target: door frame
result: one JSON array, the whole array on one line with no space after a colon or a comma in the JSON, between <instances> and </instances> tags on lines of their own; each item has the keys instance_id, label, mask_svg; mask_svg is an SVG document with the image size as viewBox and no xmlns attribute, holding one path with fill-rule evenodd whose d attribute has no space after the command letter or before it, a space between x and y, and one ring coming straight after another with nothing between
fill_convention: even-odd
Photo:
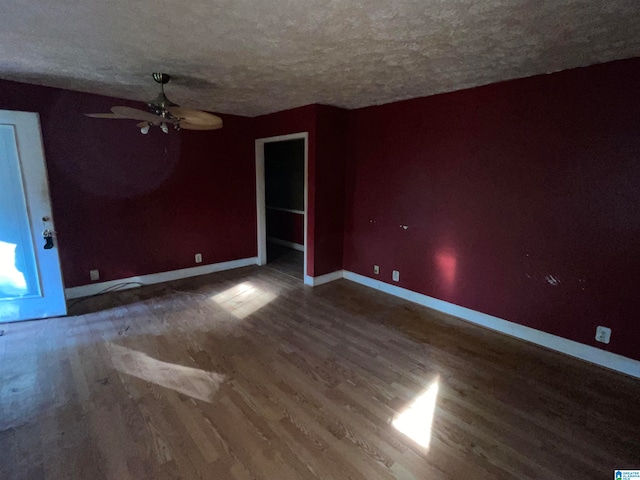
<instances>
[{"instance_id":1,"label":"door frame","mask_svg":"<svg viewBox=\"0 0 640 480\"><path fill-rule=\"evenodd\" d=\"M301 132L297 133L255 139L256 178L257 233L257 265L265 265L267 261L266 209L265 188L265 160L264 147L266 143L269 143L300 139L304 140L304 232L303 236L304 242L304 250L303 257L304 261L303 272L304 283L311 285L312 279L307 273L308 233L308 132Z\"/></svg>"}]
</instances>

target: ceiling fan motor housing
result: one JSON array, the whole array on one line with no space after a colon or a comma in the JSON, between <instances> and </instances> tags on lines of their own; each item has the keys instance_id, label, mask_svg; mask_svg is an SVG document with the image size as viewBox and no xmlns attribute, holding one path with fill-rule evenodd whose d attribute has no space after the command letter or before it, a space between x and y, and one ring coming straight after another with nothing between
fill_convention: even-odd
<instances>
[{"instance_id":1,"label":"ceiling fan motor housing","mask_svg":"<svg viewBox=\"0 0 640 480\"><path fill-rule=\"evenodd\" d=\"M166 110L168 107L179 106L167 98L163 91L155 99L148 103L148 106L155 110Z\"/></svg>"}]
</instances>

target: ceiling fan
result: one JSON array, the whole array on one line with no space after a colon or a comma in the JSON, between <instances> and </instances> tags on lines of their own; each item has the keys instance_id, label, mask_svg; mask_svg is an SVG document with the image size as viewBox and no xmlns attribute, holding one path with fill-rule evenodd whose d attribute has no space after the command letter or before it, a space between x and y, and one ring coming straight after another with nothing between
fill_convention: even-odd
<instances>
[{"instance_id":1,"label":"ceiling fan","mask_svg":"<svg viewBox=\"0 0 640 480\"><path fill-rule=\"evenodd\" d=\"M125 106L115 106L111 108L111 113L92 113L84 115L94 118L117 119L131 119L141 121L137 125L143 134L147 134L151 126L158 126L165 133L169 133L169 125L173 125L176 130L213 130L222 128L223 124L222 119L218 116L203 111L185 108L179 106L168 99L164 92L164 85L170 81L170 75L162 73L152 73L154 81L161 85L161 93L153 100L147 104L150 110L149 112Z\"/></svg>"}]
</instances>

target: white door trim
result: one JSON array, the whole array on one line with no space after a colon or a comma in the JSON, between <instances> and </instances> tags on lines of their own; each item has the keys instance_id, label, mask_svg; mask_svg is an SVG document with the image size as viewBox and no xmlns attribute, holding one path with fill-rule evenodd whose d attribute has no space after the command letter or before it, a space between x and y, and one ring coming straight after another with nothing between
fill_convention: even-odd
<instances>
[{"instance_id":1,"label":"white door trim","mask_svg":"<svg viewBox=\"0 0 640 480\"><path fill-rule=\"evenodd\" d=\"M298 133L255 139L256 175L256 194L257 216L257 265L265 265L267 262L267 251L266 246L267 242L266 227L265 181L264 150L264 145L268 143L300 139L304 139L304 239L304 283L312 285L312 277L307 275L308 233L308 132L300 132Z\"/></svg>"}]
</instances>

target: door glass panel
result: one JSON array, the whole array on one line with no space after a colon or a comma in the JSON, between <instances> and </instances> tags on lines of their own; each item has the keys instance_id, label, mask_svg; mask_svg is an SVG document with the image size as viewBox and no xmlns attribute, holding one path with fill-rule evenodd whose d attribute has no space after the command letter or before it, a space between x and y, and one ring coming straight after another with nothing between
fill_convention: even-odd
<instances>
[{"instance_id":1,"label":"door glass panel","mask_svg":"<svg viewBox=\"0 0 640 480\"><path fill-rule=\"evenodd\" d=\"M10 125L0 125L0 301L10 299L40 296L40 289L36 264L34 256L34 247L31 234L22 178L18 156L14 127Z\"/></svg>"}]
</instances>

